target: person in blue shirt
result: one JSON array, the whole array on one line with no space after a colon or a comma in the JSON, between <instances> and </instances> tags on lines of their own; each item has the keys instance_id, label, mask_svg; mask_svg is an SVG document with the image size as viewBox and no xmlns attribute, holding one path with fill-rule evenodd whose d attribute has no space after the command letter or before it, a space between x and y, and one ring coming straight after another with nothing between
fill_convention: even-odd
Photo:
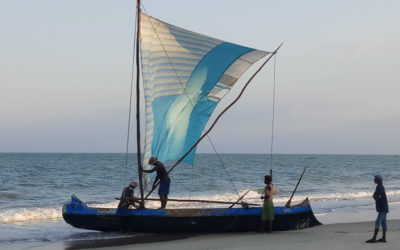
<instances>
[{"instance_id":1,"label":"person in blue shirt","mask_svg":"<svg viewBox=\"0 0 400 250\"><path fill-rule=\"evenodd\" d=\"M366 241L367 243L386 242L387 222L386 223L387 214L389 211L387 199L385 191L385 189L382 183L383 179L381 175L376 175L373 181L377 184L376 189L373 195L376 205L376 211L378 212L378 216L375 222L375 228L373 238L370 238L372 239ZM382 238L378 240L376 240L377 235L379 231L380 226L382 226Z\"/></svg>"}]
</instances>

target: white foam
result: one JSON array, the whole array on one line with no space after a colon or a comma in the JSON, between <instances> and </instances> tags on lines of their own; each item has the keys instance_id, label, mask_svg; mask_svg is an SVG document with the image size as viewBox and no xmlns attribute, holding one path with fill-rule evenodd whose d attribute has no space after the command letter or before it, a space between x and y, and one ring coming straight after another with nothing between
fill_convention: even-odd
<instances>
[{"instance_id":1,"label":"white foam","mask_svg":"<svg viewBox=\"0 0 400 250\"><path fill-rule=\"evenodd\" d=\"M13 209L2 211L0 213L0 223L12 223L36 221L62 220L62 207L49 207L47 208L35 208ZM308 196L310 200L318 203L320 207L333 209L342 207L339 203L345 202L357 206L357 204L362 205L362 203L353 203L356 201L362 201L371 200L372 192L349 192L347 193L337 193L315 194ZM185 203L170 201L168 203L168 208L195 208L218 207L226 207L230 204L206 203ZM228 193L229 194L207 195L199 195L190 197L192 200L197 200L229 201L234 202L240 197L236 194ZM260 198L261 196L257 191L251 190L245 197L243 201L250 203L261 205L262 201ZM395 204L400 203L400 190L388 191L387 194L390 204ZM112 202L101 204L87 204L91 207L116 208L118 204L118 201L112 201ZM274 197L274 203L277 205L285 204L288 200L290 196L278 196L280 195ZM156 200L157 201L146 201L146 208L156 208L160 207L160 202ZM306 196L298 194L292 200L292 204L298 203L304 200ZM172 197L170 198L189 199L188 197ZM248 190L242 190L238 193L241 195ZM154 198L158 198L156 195Z\"/></svg>"},{"instance_id":2,"label":"white foam","mask_svg":"<svg viewBox=\"0 0 400 250\"><path fill-rule=\"evenodd\" d=\"M58 220L62 218L62 215L61 208L37 208L31 209L26 208L22 209L13 209L0 212L0 223L5 223L26 222L30 221L51 220Z\"/></svg>"},{"instance_id":3,"label":"white foam","mask_svg":"<svg viewBox=\"0 0 400 250\"><path fill-rule=\"evenodd\" d=\"M321 201L322 202L326 201L327 202L347 200L366 200L372 198L372 192L349 192L347 193L325 193L308 195L307 197L311 200ZM235 194L229 193L231 194L211 195L205 195L192 197L192 199L205 199L221 201L236 201L239 197ZM251 190L245 197L243 200L252 203L261 203L260 194L256 191ZM386 192L389 200L400 200L400 189L395 191L390 191ZM274 202L279 203L283 203L288 201L289 196L282 196L278 195L274 197ZM304 200L306 196L300 194L296 194L291 201L296 202L300 202ZM242 194L247 190L243 190L238 193Z\"/></svg>"},{"instance_id":4,"label":"white foam","mask_svg":"<svg viewBox=\"0 0 400 250\"><path fill-rule=\"evenodd\" d=\"M329 194L315 195L311 195L310 198L324 201L325 200L334 200L332 201L339 200L359 200L372 199L372 196L373 192L371 191L369 192L363 192L335 193ZM396 191L390 191L386 192L386 194L389 199L392 198L396 198L398 197L395 197L400 195L400 190Z\"/></svg>"}]
</instances>

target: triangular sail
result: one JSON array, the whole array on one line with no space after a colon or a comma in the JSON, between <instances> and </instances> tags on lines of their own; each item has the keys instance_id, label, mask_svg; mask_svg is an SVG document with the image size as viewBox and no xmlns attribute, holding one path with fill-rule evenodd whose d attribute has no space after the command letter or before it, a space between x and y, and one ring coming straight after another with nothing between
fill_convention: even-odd
<instances>
[{"instance_id":1,"label":"triangular sail","mask_svg":"<svg viewBox=\"0 0 400 250\"><path fill-rule=\"evenodd\" d=\"M158 20L142 13L141 18L141 41L142 69L145 98L145 127L146 131L145 138L144 168L148 169L147 161L152 156L156 156L160 161L177 160L187 152L199 138L208 120L221 98L229 91L239 78L250 66L269 53L226 42L183 29ZM190 164L194 161L195 149L183 161Z\"/></svg>"}]
</instances>

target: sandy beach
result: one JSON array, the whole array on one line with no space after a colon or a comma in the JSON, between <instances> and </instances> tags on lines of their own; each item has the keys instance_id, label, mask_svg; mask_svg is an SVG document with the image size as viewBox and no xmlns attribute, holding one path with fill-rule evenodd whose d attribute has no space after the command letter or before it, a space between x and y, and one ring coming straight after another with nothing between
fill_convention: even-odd
<instances>
[{"instance_id":1,"label":"sandy beach","mask_svg":"<svg viewBox=\"0 0 400 250\"><path fill-rule=\"evenodd\" d=\"M372 237L374 225L373 222L362 222L324 225L303 230L267 233L262 234L253 232L241 233L192 235L186 234L164 235L138 235L129 237L114 239L104 239L87 241L83 240L41 245L29 246L29 249L91 249L95 248L104 250L111 249L125 250L126 249L196 249L200 250L205 249L282 249L289 250L293 249L321 250L319 249L330 250L350 249L354 250L375 249L399 249L400 243L400 220L388 220L389 230L387 235L388 243L369 244L364 242ZM380 231L378 238L382 235Z\"/></svg>"}]
</instances>

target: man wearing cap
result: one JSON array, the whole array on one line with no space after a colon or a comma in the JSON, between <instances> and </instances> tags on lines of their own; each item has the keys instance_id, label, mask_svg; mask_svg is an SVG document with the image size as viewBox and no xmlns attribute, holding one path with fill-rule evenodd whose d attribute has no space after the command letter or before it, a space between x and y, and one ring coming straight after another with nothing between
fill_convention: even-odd
<instances>
[{"instance_id":1,"label":"man wearing cap","mask_svg":"<svg viewBox=\"0 0 400 250\"><path fill-rule=\"evenodd\" d=\"M118 208L122 207L123 208L129 208L130 205L134 206L135 208L139 208L140 206L140 202L138 198L134 197L134 190L137 186L137 183L135 182L131 182L129 186L124 188L123 192L122 193L118 207Z\"/></svg>"},{"instance_id":2,"label":"man wearing cap","mask_svg":"<svg viewBox=\"0 0 400 250\"><path fill-rule=\"evenodd\" d=\"M372 239L366 241L367 243L386 242L386 237L387 225L386 220L387 214L389 211L387 199L385 191L385 189L382 183L383 179L381 175L376 175L373 181L377 184L376 189L373 195L376 205L376 211L378 212L378 216L375 222L375 227L374 234ZM379 231L379 229L382 224L382 238L378 240L376 240L377 235Z\"/></svg>"},{"instance_id":3,"label":"man wearing cap","mask_svg":"<svg viewBox=\"0 0 400 250\"><path fill-rule=\"evenodd\" d=\"M147 173L151 173L155 171L157 172L157 175L154 181L153 185L153 189L155 188L155 184L159 179L160 181L158 192L160 199L161 205L160 209L165 209L168 199L169 190L170 184L171 181L165 168L163 164L159 161L158 161L157 157L151 157L148 162L149 165L154 165L154 169L146 170L142 169L142 171Z\"/></svg>"}]
</instances>

